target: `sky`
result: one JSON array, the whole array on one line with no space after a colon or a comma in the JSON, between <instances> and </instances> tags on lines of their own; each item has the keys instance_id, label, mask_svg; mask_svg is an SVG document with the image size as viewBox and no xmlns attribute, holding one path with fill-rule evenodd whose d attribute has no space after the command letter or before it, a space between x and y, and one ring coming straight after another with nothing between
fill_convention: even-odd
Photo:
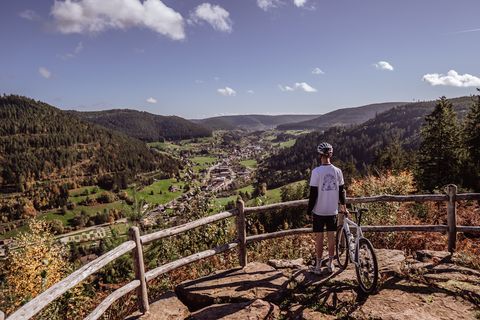
<instances>
[{"instance_id":1,"label":"sky","mask_svg":"<svg viewBox=\"0 0 480 320\"><path fill-rule=\"evenodd\" d=\"M0 93L22 95L46 102L62 109L95 110L130 108L163 115L176 115L192 119L229 114L322 114L340 108L392 101L432 100L444 95L448 98L475 94L480 86L480 39L479 0L264 0L90 0L4 0L0 4Z\"/></svg>"}]
</instances>

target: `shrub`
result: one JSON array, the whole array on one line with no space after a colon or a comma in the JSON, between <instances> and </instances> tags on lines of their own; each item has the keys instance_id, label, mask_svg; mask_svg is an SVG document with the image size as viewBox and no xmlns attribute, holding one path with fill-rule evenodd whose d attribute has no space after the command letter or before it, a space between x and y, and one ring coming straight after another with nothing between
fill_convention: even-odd
<instances>
[{"instance_id":1,"label":"shrub","mask_svg":"<svg viewBox=\"0 0 480 320\"><path fill-rule=\"evenodd\" d=\"M352 179L352 183L348 188L351 197L356 197L382 195L388 194L393 195L403 195L411 193L415 191L413 175L411 172L405 171L393 175L390 171L376 176L370 175L360 179ZM386 225L396 224L397 220L397 212L400 207L400 203L387 202L389 203L370 203L365 205L370 211L363 217L364 224L377 225L381 224Z\"/></svg>"},{"instance_id":2,"label":"shrub","mask_svg":"<svg viewBox=\"0 0 480 320\"><path fill-rule=\"evenodd\" d=\"M105 191L104 193L103 191L101 195L97 197L97 201L101 203L111 203L117 200L114 194L110 192Z\"/></svg>"},{"instance_id":3,"label":"shrub","mask_svg":"<svg viewBox=\"0 0 480 320\"><path fill-rule=\"evenodd\" d=\"M12 251L9 255L6 272L7 294L7 313L11 312L49 287L63 278L67 269L66 250L64 246L56 241L46 221L33 219L28 223L29 232L20 234L15 240L19 248Z\"/></svg>"}]
</instances>

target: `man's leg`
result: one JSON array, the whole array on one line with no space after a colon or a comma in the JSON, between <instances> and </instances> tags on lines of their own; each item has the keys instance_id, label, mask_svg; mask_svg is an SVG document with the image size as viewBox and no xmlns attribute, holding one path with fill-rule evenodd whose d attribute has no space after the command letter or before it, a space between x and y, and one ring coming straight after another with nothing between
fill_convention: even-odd
<instances>
[{"instance_id":1,"label":"man's leg","mask_svg":"<svg viewBox=\"0 0 480 320\"><path fill-rule=\"evenodd\" d=\"M335 268L333 264L333 260L335 253L335 233L337 226L337 217L335 216L330 216L328 220L327 227L327 237L328 247L329 259L327 265L327 267L330 272L334 272Z\"/></svg>"},{"instance_id":2,"label":"man's leg","mask_svg":"<svg viewBox=\"0 0 480 320\"><path fill-rule=\"evenodd\" d=\"M328 250L329 254L329 258L333 258L335 254L335 232L333 231L329 231L327 232Z\"/></svg>"},{"instance_id":3,"label":"man's leg","mask_svg":"<svg viewBox=\"0 0 480 320\"><path fill-rule=\"evenodd\" d=\"M320 268L321 267L321 263L323 252L323 248L324 236L323 232L318 232L316 233L315 234L316 254L316 268Z\"/></svg>"}]
</instances>

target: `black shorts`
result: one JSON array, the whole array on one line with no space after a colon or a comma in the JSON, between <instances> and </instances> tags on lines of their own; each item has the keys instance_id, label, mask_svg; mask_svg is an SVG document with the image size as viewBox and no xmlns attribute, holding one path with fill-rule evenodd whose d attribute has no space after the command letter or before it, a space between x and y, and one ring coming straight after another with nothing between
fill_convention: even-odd
<instances>
[{"instance_id":1,"label":"black shorts","mask_svg":"<svg viewBox=\"0 0 480 320\"><path fill-rule=\"evenodd\" d=\"M335 215L323 216L312 213L313 217L313 232L324 232L324 228L326 225L326 231L336 231L337 229L337 215Z\"/></svg>"}]
</instances>

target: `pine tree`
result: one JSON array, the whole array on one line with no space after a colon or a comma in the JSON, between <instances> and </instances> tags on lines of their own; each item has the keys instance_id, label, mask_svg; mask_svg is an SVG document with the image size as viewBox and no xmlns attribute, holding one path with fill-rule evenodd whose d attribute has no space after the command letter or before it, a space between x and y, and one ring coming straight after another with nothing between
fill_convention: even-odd
<instances>
[{"instance_id":1,"label":"pine tree","mask_svg":"<svg viewBox=\"0 0 480 320\"><path fill-rule=\"evenodd\" d=\"M466 117L463 133L463 142L466 153L465 166L465 182L466 186L473 188L475 192L480 192L480 182L478 178L480 175L480 95L477 95Z\"/></svg>"},{"instance_id":2,"label":"pine tree","mask_svg":"<svg viewBox=\"0 0 480 320\"><path fill-rule=\"evenodd\" d=\"M461 150L460 143L460 133L456 115L453 109L453 105L443 96L438 101L433 112L425 117L425 123L421 130L422 141L419 152L416 172L415 177L419 187L422 189L430 191L441 188L450 183L459 183L460 159Z\"/></svg>"}]
</instances>

